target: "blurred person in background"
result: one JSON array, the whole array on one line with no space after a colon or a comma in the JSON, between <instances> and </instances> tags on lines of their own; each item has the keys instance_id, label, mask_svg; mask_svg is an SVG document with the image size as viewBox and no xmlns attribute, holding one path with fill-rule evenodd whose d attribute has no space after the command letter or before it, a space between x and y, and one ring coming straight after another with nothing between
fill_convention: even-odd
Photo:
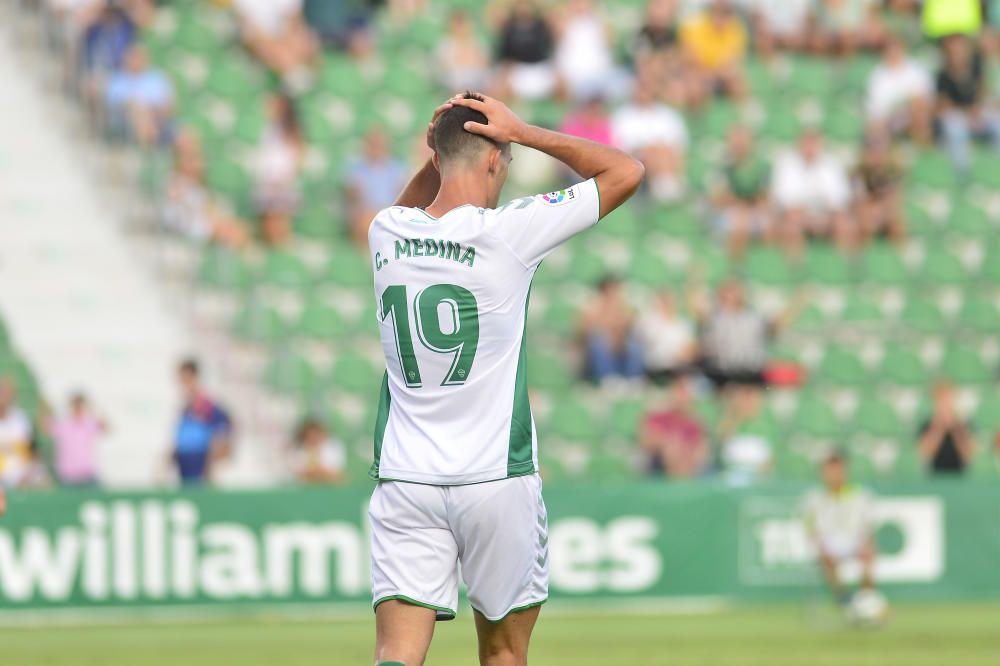
<instances>
[{"instance_id":1,"label":"blurred person in background","mask_svg":"<svg viewBox=\"0 0 1000 666\"><path fill-rule=\"evenodd\" d=\"M748 40L745 27L735 12L729 0L712 0L704 11L697 13L685 20L680 29L680 41L690 64L701 79L702 85L709 95L714 94L742 100L746 93L746 87L744 67Z\"/></svg>"},{"instance_id":2,"label":"blurred person in background","mask_svg":"<svg viewBox=\"0 0 1000 666\"><path fill-rule=\"evenodd\" d=\"M970 38L963 35L952 35L941 41L942 63L937 75L937 117L944 145L956 169L964 175L970 171L972 158L971 141L976 139L990 142L996 151L1000 151L1000 112L990 106L986 88L984 58Z\"/></svg>"},{"instance_id":3,"label":"blurred person in background","mask_svg":"<svg viewBox=\"0 0 1000 666\"><path fill-rule=\"evenodd\" d=\"M29 446L27 462L21 472L16 484L18 488L35 489L42 489L53 486L53 481L38 441L34 439Z\"/></svg>"},{"instance_id":4,"label":"blurred person in background","mask_svg":"<svg viewBox=\"0 0 1000 666\"><path fill-rule=\"evenodd\" d=\"M834 450L823 459L821 467L822 486L809 492L803 501L803 520L806 531L816 551L817 559L826 582L837 603L846 608L851 596L843 584L840 568L845 562L856 561L861 565L861 590L874 589L874 568L876 553L874 534L875 530L875 515L873 498L869 492L850 483L845 455Z\"/></svg>"},{"instance_id":5,"label":"blurred person in background","mask_svg":"<svg viewBox=\"0 0 1000 666\"><path fill-rule=\"evenodd\" d=\"M113 74L108 81L105 95L109 117L109 127L114 135L125 133L144 149L170 142L174 115L175 98L173 86L168 76L161 70L151 67L146 49L139 43L130 48L126 55L123 69Z\"/></svg>"},{"instance_id":6,"label":"blurred person in background","mask_svg":"<svg viewBox=\"0 0 1000 666\"><path fill-rule=\"evenodd\" d=\"M406 165L390 153L388 137L382 129L372 128L365 136L362 156L348 166L346 177L346 191L349 215L350 234L353 241L360 247L367 247L368 229L375 213L393 204L397 195L406 184Z\"/></svg>"},{"instance_id":7,"label":"blurred person in background","mask_svg":"<svg viewBox=\"0 0 1000 666\"><path fill-rule=\"evenodd\" d=\"M18 484L25 469L31 460L30 450L34 435L34 429L30 419L17 403L17 395L15 383L11 377L0 377L0 486L14 487Z\"/></svg>"},{"instance_id":8,"label":"blurred person in background","mask_svg":"<svg viewBox=\"0 0 1000 666\"><path fill-rule=\"evenodd\" d=\"M246 224L233 215L214 195L205 182L203 153L198 135L191 129L185 128L177 132L173 144L173 156L172 173L169 178L161 210L163 222L166 227L194 241L214 241L226 247L235 248L243 247L249 240Z\"/></svg>"},{"instance_id":9,"label":"blurred person in background","mask_svg":"<svg viewBox=\"0 0 1000 666\"><path fill-rule=\"evenodd\" d=\"M612 133L616 144L639 159L646 166L650 197L659 202L673 202L683 197L685 191L684 158L689 142L689 137L683 116L676 110L657 100L654 94L654 82L640 79L635 86L631 101L623 105L614 112L611 119Z\"/></svg>"},{"instance_id":10,"label":"blurred person in background","mask_svg":"<svg viewBox=\"0 0 1000 666\"><path fill-rule=\"evenodd\" d=\"M240 20L241 36L248 50L258 58L263 64L281 77L287 90L294 93L303 91L311 85L313 67L320 55L319 41L306 22L303 13L303 0L233 0L233 5Z\"/></svg>"},{"instance_id":11,"label":"blurred person in background","mask_svg":"<svg viewBox=\"0 0 1000 666\"><path fill-rule=\"evenodd\" d=\"M346 478L347 451L343 443L330 435L325 425L317 419L307 418L298 427L295 438L295 446L291 458L292 470L297 480L302 483L313 484L327 484L343 482Z\"/></svg>"},{"instance_id":12,"label":"blurred person in background","mask_svg":"<svg viewBox=\"0 0 1000 666\"><path fill-rule=\"evenodd\" d=\"M598 384L617 379L635 380L643 376L642 352L635 334L635 311L629 303L623 282L616 276L607 276L599 283L595 293L582 309L578 324L579 336L584 348L585 358L585 377Z\"/></svg>"},{"instance_id":13,"label":"blurred person in background","mask_svg":"<svg viewBox=\"0 0 1000 666\"><path fill-rule=\"evenodd\" d=\"M816 30L813 41L815 49L822 53L844 56L849 56L860 50L880 50L886 34L880 15L881 5L877 0L816 0Z\"/></svg>"},{"instance_id":14,"label":"blurred person in background","mask_svg":"<svg viewBox=\"0 0 1000 666\"><path fill-rule=\"evenodd\" d=\"M171 459L182 485L199 485L211 481L214 465L230 457L232 448L233 424L227 412L208 396L201 385L199 364L194 359L186 359L178 366L177 375L184 402L175 431Z\"/></svg>"},{"instance_id":15,"label":"blurred person in background","mask_svg":"<svg viewBox=\"0 0 1000 666\"><path fill-rule=\"evenodd\" d=\"M777 217L772 236L794 258L801 257L807 237L830 239L843 251L853 251L858 243L858 227L849 217L852 195L848 170L838 159L825 151L823 135L817 129L808 129L800 136L796 149L787 151L776 160L772 181L771 195L777 210Z\"/></svg>"},{"instance_id":16,"label":"blurred person in background","mask_svg":"<svg viewBox=\"0 0 1000 666\"><path fill-rule=\"evenodd\" d=\"M614 139L610 116L602 96L594 96L580 105L564 119L559 131L574 136L591 140L606 145L614 145Z\"/></svg>"},{"instance_id":17,"label":"blurred person in background","mask_svg":"<svg viewBox=\"0 0 1000 666\"><path fill-rule=\"evenodd\" d=\"M866 112L868 123L875 130L898 135L907 132L912 140L922 146L929 145L932 137L933 97L934 84L931 74L923 64L909 56L902 39L890 37L885 40L881 62L872 71L869 77L867 89Z\"/></svg>"},{"instance_id":18,"label":"blurred person in background","mask_svg":"<svg viewBox=\"0 0 1000 666\"><path fill-rule=\"evenodd\" d=\"M768 237L771 229L771 216L770 187L771 169L769 163L758 154L751 129L741 125L731 129L727 137L726 156L719 183L712 195L712 204L716 212L716 229L725 239L730 256L737 260L742 257L751 239Z\"/></svg>"},{"instance_id":19,"label":"blurred person in background","mask_svg":"<svg viewBox=\"0 0 1000 666\"><path fill-rule=\"evenodd\" d=\"M677 310L674 294L666 289L661 289L653 297L651 307L643 309L636 324L636 333L642 352L643 363L647 378L656 384L666 384L690 371L697 359L698 345L694 323Z\"/></svg>"},{"instance_id":20,"label":"blurred person in background","mask_svg":"<svg viewBox=\"0 0 1000 666\"><path fill-rule=\"evenodd\" d=\"M85 487L95 486L98 482L97 467L97 449L98 441L108 430L107 423L92 411L87 396L80 391L70 396L69 407L65 415L53 419L47 424L55 444L55 471L60 484L64 486Z\"/></svg>"},{"instance_id":21,"label":"blurred person in background","mask_svg":"<svg viewBox=\"0 0 1000 666\"><path fill-rule=\"evenodd\" d=\"M752 20L754 46L761 57L768 58L778 51L804 52L811 47L813 24L813 0L782 0L778 2L771 0L753 0L747 3Z\"/></svg>"},{"instance_id":22,"label":"blurred person in background","mask_svg":"<svg viewBox=\"0 0 1000 666\"><path fill-rule=\"evenodd\" d=\"M638 64L654 59L676 57L679 52L680 41L678 15L678 0L648 0L642 24L634 39L632 49L634 61Z\"/></svg>"},{"instance_id":23,"label":"blurred person in background","mask_svg":"<svg viewBox=\"0 0 1000 666\"><path fill-rule=\"evenodd\" d=\"M79 73L80 91L87 106L95 117L100 117L100 110L105 99L108 80L115 73L126 67L126 55L136 40L137 32L136 27L122 7L101 0L97 0L74 14L82 29L79 48ZM77 47L74 42L68 47L69 54L75 52Z\"/></svg>"},{"instance_id":24,"label":"blurred person in background","mask_svg":"<svg viewBox=\"0 0 1000 666\"><path fill-rule=\"evenodd\" d=\"M559 80L553 57L555 42L550 24L539 6L531 0L515 0L501 23L497 40L497 59L500 77L499 84L501 96L509 95L523 99L532 100L552 97L559 87Z\"/></svg>"},{"instance_id":25,"label":"blurred person in background","mask_svg":"<svg viewBox=\"0 0 1000 666\"><path fill-rule=\"evenodd\" d=\"M455 10L450 13L447 26L447 31L442 37L434 54L437 67L437 77L440 84L448 90L482 90L488 87L490 76L489 50L477 33L475 24L470 14L462 10Z\"/></svg>"},{"instance_id":26,"label":"blurred person in background","mask_svg":"<svg viewBox=\"0 0 1000 666\"><path fill-rule=\"evenodd\" d=\"M669 396L665 403L650 410L643 418L640 430L640 442L648 458L648 470L650 474L667 476L672 479L691 479L701 477L708 471L711 460L711 450L707 431L694 410L694 392L691 378L682 375L674 382L669 390Z\"/></svg>"},{"instance_id":27,"label":"blurred person in background","mask_svg":"<svg viewBox=\"0 0 1000 666\"><path fill-rule=\"evenodd\" d=\"M265 106L267 122L255 151L252 163L254 204L260 216L280 215L292 218L299 205L300 195L298 178L305 158L306 144L300 124L298 112L294 100L286 95L276 93L266 99Z\"/></svg>"},{"instance_id":28,"label":"blurred person in background","mask_svg":"<svg viewBox=\"0 0 1000 666\"><path fill-rule=\"evenodd\" d=\"M656 93L663 97L666 102L678 108L685 108L701 105L706 97L699 77L689 65L680 45L678 14L678 0L649 0L644 20L634 40L632 57L636 76L645 85L652 85Z\"/></svg>"},{"instance_id":29,"label":"blurred person in background","mask_svg":"<svg viewBox=\"0 0 1000 666\"><path fill-rule=\"evenodd\" d=\"M750 427L759 417L763 408L762 401L764 393L751 386L743 385L729 388L718 433L721 443L719 456L725 480L730 484L736 486L745 486L764 481L772 476L774 469L774 448L776 444L763 434Z\"/></svg>"},{"instance_id":30,"label":"blurred person in background","mask_svg":"<svg viewBox=\"0 0 1000 666\"><path fill-rule=\"evenodd\" d=\"M902 181L903 169L894 151L890 137L883 133L873 132L865 139L859 161L853 172L857 217L864 243L882 235L897 245L901 245L907 235L903 203Z\"/></svg>"},{"instance_id":31,"label":"blurred person in background","mask_svg":"<svg viewBox=\"0 0 1000 666\"><path fill-rule=\"evenodd\" d=\"M557 13L558 20L552 22L556 38L554 59L559 76L570 99L580 101L599 95L617 96L625 86L621 74L615 65L612 49L612 38L610 26L591 0L569 0Z\"/></svg>"},{"instance_id":32,"label":"blurred person in background","mask_svg":"<svg viewBox=\"0 0 1000 666\"><path fill-rule=\"evenodd\" d=\"M697 313L701 328L701 341L702 363L706 375L718 389L725 389L733 385L759 387L765 385L764 372L769 341L787 327L796 314L798 303L794 302L778 316L770 320L753 309L747 302L744 285L736 279L730 279L719 285L714 303L706 304L703 299L696 298L692 299L692 311Z\"/></svg>"},{"instance_id":33,"label":"blurred person in background","mask_svg":"<svg viewBox=\"0 0 1000 666\"><path fill-rule=\"evenodd\" d=\"M957 34L966 35L973 37L979 33L983 23L983 12L984 0L923 0L921 20L925 36L934 40Z\"/></svg>"},{"instance_id":34,"label":"blurred person in background","mask_svg":"<svg viewBox=\"0 0 1000 666\"><path fill-rule=\"evenodd\" d=\"M919 431L918 454L931 474L955 475L962 474L976 452L977 444L969 423L959 415L954 387L949 381L939 380L932 389L932 412L930 418L923 423Z\"/></svg>"}]
</instances>

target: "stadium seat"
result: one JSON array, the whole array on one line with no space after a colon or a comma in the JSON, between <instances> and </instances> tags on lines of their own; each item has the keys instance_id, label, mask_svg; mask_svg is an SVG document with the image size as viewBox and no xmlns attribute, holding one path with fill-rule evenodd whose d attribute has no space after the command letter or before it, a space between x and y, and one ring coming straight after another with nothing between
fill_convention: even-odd
<instances>
[{"instance_id":1,"label":"stadium seat","mask_svg":"<svg viewBox=\"0 0 1000 666\"><path fill-rule=\"evenodd\" d=\"M931 334L943 333L947 327L947 323L939 306L934 300L913 294L906 302L900 314L900 322L906 327L917 332Z\"/></svg>"},{"instance_id":2,"label":"stadium seat","mask_svg":"<svg viewBox=\"0 0 1000 666\"><path fill-rule=\"evenodd\" d=\"M645 405L642 399L621 399L612 404L608 420L611 432L629 441L638 441L638 435L642 419L645 413Z\"/></svg>"},{"instance_id":3,"label":"stadium seat","mask_svg":"<svg viewBox=\"0 0 1000 666\"><path fill-rule=\"evenodd\" d=\"M919 275L920 279L928 284L936 286L963 285L968 279L968 274L960 259L942 248L932 247L928 249Z\"/></svg>"},{"instance_id":4,"label":"stadium seat","mask_svg":"<svg viewBox=\"0 0 1000 666\"><path fill-rule=\"evenodd\" d=\"M859 326L877 326L883 324L885 320L884 312L878 303L868 295L856 292L852 292L849 299L840 315L840 320L844 323Z\"/></svg>"},{"instance_id":5,"label":"stadium seat","mask_svg":"<svg viewBox=\"0 0 1000 666\"><path fill-rule=\"evenodd\" d=\"M826 350L816 370L817 378L830 384L840 386L861 386L868 382L868 373L859 355L848 348L836 346L829 346Z\"/></svg>"},{"instance_id":6,"label":"stadium seat","mask_svg":"<svg viewBox=\"0 0 1000 666\"><path fill-rule=\"evenodd\" d=\"M1000 311L996 303L985 298L974 296L966 299L958 313L957 322L959 328L983 334L996 334L1000 329Z\"/></svg>"},{"instance_id":7,"label":"stadium seat","mask_svg":"<svg viewBox=\"0 0 1000 666\"><path fill-rule=\"evenodd\" d=\"M304 308L296 327L296 331L298 335L308 339L320 342L331 342L337 340L344 340L357 331L355 329L342 313L334 307L323 303L307 303Z\"/></svg>"},{"instance_id":8,"label":"stadium seat","mask_svg":"<svg viewBox=\"0 0 1000 666\"><path fill-rule=\"evenodd\" d=\"M571 368L559 354L530 354L527 362L529 387L555 392L562 392L570 389L575 377Z\"/></svg>"},{"instance_id":9,"label":"stadium seat","mask_svg":"<svg viewBox=\"0 0 1000 666\"><path fill-rule=\"evenodd\" d=\"M240 255L220 247L210 246L203 251L201 263L198 273L198 282L203 288L228 291L244 291L250 288L254 282L253 273Z\"/></svg>"},{"instance_id":10,"label":"stadium seat","mask_svg":"<svg viewBox=\"0 0 1000 666\"><path fill-rule=\"evenodd\" d=\"M772 248L754 248L747 255L744 268L746 276L750 281L764 286L777 287L790 287L794 281L794 273L784 253Z\"/></svg>"},{"instance_id":11,"label":"stadium seat","mask_svg":"<svg viewBox=\"0 0 1000 666\"><path fill-rule=\"evenodd\" d=\"M287 331L287 327L283 319L277 311L270 307L252 301L237 314L232 326L233 333L237 338L247 342L253 342L263 344L273 344L284 339Z\"/></svg>"},{"instance_id":12,"label":"stadium seat","mask_svg":"<svg viewBox=\"0 0 1000 666\"><path fill-rule=\"evenodd\" d=\"M363 356L350 352L345 352L334 362L330 375L330 385L336 391L354 394L364 399L375 400L377 393L377 387L382 375L370 361Z\"/></svg>"},{"instance_id":13,"label":"stadium seat","mask_svg":"<svg viewBox=\"0 0 1000 666\"><path fill-rule=\"evenodd\" d=\"M276 287L292 290L304 290L312 284L313 278L308 268L302 258L294 254L287 252L272 251L267 254L264 264L259 272L259 279L264 283Z\"/></svg>"},{"instance_id":14,"label":"stadium seat","mask_svg":"<svg viewBox=\"0 0 1000 666\"><path fill-rule=\"evenodd\" d=\"M909 273L898 250L890 245L884 244L876 244L866 249L863 253L861 259L861 274L864 281L882 286L903 286L909 280Z\"/></svg>"},{"instance_id":15,"label":"stadium seat","mask_svg":"<svg viewBox=\"0 0 1000 666\"><path fill-rule=\"evenodd\" d=\"M318 374L312 366L304 357L286 350L274 356L265 371L265 380L272 389L285 394L294 395L310 395L318 389L320 384Z\"/></svg>"},{"instance_id":16,"label":"stadium seat","mask_svg":"<svg viewBox=\"0 0 1000 666\"><path fill-rule=\"evenodd\" d=\"M828 438L835 437L841 433L842 423L835 413L829 401L818 395L812 394L802 398L793 416L792 425L792 431L797 434L804 434L811 437L822 438Z\"/></svg>"},{"instance_id":17,"label":"stadium seat","mask_svg":"<svg viewBox=\"0 0 1000 666\"><path fill-rule=\"evenodd\" d=\"M853 279L853 268L843 253L832 247L815 245L808 248L803 262L807 280L814 283L827 286L844 287L850 284Z\"/></svg>"},{"instance_id":18,"label":"stadium seat","mask_svg":"<svg viewBox=\"0 0 1000 666\"><path fill-rule=\"evenodd\" d=\"M892 405L872 393L863 394L853 418L854 427L860 432L876 437L893 438L901 438L910 430L904 422L900 419Z\"/></svg>"},{"instance_id":19,"label":"stadium seat","mask_svg":"<svg viewBox=\"0 0 1000 666\"><path fill-rule=\"evenodd\" d=\"M565 440L578 443L590 443L600 441L602 430L592 411L581 403L567 396L562 399L553 407L546 424L547 434Z\"/></svg>"},{"instance_id":20,"label":"stadium seat","mask_svg":"<svg viewBox=\"0 0 1000 666\"><path fill-rule=\"evenodd\" d=\"M983 385L991 383L996 377L996 369L987 365L980 354L964 346L953 345L946 350L941 362L941 370L942 374L958 384L969 385Z\"/></svg>"},{"instance_id":21,"label":"stadium seat","mask_svg":"<svg viewBox=\"0 0 1000 666\"><path fill-rule=\"evenodd\" d=\"M925 388L930 378L924 364L916 353L910 349L895 345L890 345L886 350L880 365L880 369L876 375L880 379L895 385Z\"/></svg>"}]
</instances>

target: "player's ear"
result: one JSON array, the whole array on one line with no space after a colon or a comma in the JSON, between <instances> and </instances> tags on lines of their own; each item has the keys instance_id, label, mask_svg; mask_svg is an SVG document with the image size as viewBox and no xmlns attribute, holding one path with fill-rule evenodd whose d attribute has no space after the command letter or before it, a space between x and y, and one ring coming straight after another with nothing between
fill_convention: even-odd
<instances>
[{"instance_id":1,"label":"player's ear","mask_svg":"<svg viewBox=\"0 0 1000 666\"><path fill-rule=\"evenodd\" d=\"M439 154L434 150L431 157L432 163L435 169L440 173L441 170L440 165L440 161Z\"/></svg>"},{"instance_id":2,"label":"player's ear","mask_svg":"<svg viewBox=\"0 0 1000 666\"><path fill-rule=\"evenodd\" d=\"M493 147L488 154L488 170L490 175L494 175L498 173L500 169L502 158L502 151L498 148Z\"/></svg>"}]
</instances>

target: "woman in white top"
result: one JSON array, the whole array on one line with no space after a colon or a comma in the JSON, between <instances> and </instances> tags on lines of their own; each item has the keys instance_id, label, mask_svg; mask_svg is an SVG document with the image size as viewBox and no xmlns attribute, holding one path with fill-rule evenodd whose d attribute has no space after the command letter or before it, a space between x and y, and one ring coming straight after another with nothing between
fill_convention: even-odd
<instances>
[{"instance_id":1,"label":"woman in white top","mask_svg":"<svg viewBox=\"0 0 1000 666\"><path fill-rule=\"evenodd\" d=\"M257 210L263 216L275 214L293 215L298 206L300 195L298 184L299 171L304 157L305 145L293 99L283 95L273 95L267 101L267 114L269 119L256 150L253 164L254 184L254 199Z\"/></svg>"}]
</instances>

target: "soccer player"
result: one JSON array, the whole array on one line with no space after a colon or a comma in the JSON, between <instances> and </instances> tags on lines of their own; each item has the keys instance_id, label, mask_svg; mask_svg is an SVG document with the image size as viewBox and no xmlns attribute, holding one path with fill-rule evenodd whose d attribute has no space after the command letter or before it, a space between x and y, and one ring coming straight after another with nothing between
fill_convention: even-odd
<instances>
[{"instance_id":1,"label":"soccer player","mask_svg":"<svg viewBox=\"0 0 1000 666\"><path fill-rule=\"evenodd\" d=\"M812 491L807 497L805 503L805 518L806 528L816 548L822 572L837 602L846 609L851 597L843 585L839 571L840 565L847 561L858 561L862 568L861 590L874 590L873 566L876 552L873 539L874 525L872 498L868 492L849 483L845 455L838 451L833 451L822 461L821 470L823 487Z\"/></svg>"},{"instance_id":2,"label":"soccer player","mask_svg":"<svg viewBox=\"0 0 1000 666\"><path fill-rule=\"evenodd\" d=\"M377 312L386 364L375 431L372 476L379 480L370 503L373 593L376 622L376 664L422 665L438 620L453 619L457 611L459 562L475 617L481 665L502 666L526 664L529 638L548 589L547 520L538 473L537 439L527 395L525 318L532 276L545 257L572 236L583 231L626 201L641 184L643 166L620 150L526 124L499 101L472 93L456 96L437 110L427 133L433 156L407 185L395 205L376 214L369 231ZM516 142L558 159L586 180L556 192L517 199L497 207Z\"/></svg>"}]
</instances>

